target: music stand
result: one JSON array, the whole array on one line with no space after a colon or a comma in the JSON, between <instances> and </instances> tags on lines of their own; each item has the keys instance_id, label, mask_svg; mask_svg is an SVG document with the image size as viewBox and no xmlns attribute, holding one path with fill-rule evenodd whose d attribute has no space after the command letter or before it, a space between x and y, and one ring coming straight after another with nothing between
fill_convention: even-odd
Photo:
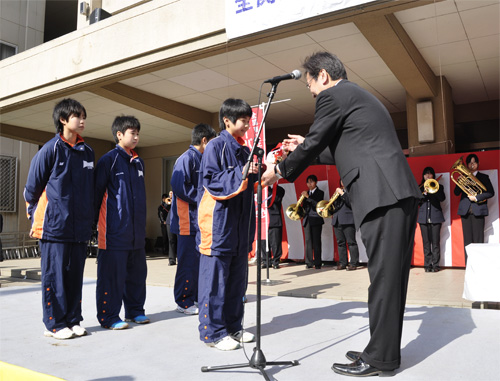
<instances>
[{"instance_id":1,"label":"music stand","mask_svg":"<svg viewBox=\"0 0 500 381\"><path fill-rule=\"evenodd\" d=\"M256 247L257 267L257 280L256 285L257 289L256 310L256 344L253 355L248 363L224 365L220 366L204 366L200 368L202 372L250 367L259 370L266 381L271 381L264 369L267 365L294 366L299 365L298 360L288 361L281 361L267 362L261 347L261 222L262 190L261 180L262 172L262 159L264 155L264 149L257 147L260 139L260 135L269 109L279 81L271 82L272 86L271 90L268 94L268 102L263 114L263 117L251 151L243 175L243 180L247 178L250 163L251 163L255 154L258 159L258 176L257 199L257 243Z\"/></svg>"}]
</instances>

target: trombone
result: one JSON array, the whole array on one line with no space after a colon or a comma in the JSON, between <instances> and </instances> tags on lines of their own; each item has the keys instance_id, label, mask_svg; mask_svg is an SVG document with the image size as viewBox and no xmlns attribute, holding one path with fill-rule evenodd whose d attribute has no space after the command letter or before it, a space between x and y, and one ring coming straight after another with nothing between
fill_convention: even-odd
<instances>
[{"instance_id":1,"label":"trombone","mask_svg":"<svg viewBox=\"0 0 500 381\"><path fill-rule=\"evenodd\" d=\"M334 204L335 200L341 195L336 191L332 196L330 200L329 201L323 200L318 202L316 206L316 211L320 217L327 218L331 217L334 213L335 208L333 204Z\"/></svg>"},{"instance_id":2,"label":"trombone","mask_svg":"<svg viewBox=\"0 0 500 381\"><path fill-rule=\"evenodd\" d=\"M485 186L474 176L462 162L462 157L460 157L453 165L451 168L453 170L450 176L453 182L465 192L469 196L475 196L487 190ZM459 174L455 180L454 176L455 174Z\"/></svg>"},{"instance_id":3,"label":"trombone","mask_svg":"<svg viewBox=\"0 0 500 381\"><path fill-rule=\"evenodd\" d=\"M305 212L303 207L301 205L306 197L303 194L299 199L296 204L292 204L288 206L285 212L288 218L289 218L294 221L297 221L301 219L305 216Z\"/></svg>"}]
</instances>

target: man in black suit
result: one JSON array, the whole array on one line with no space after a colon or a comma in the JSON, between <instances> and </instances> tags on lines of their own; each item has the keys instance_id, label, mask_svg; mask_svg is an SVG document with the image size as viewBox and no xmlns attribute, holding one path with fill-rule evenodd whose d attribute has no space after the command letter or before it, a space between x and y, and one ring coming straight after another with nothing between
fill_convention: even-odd
<instances>
[{"instance_id":1,"label":"man in black suit","mask_svg":"<svg viewBox=\"0 0 500 381\"><path fill-rule=\"evenodd\" d=\"M268 257L272 258L272 263L268 264L265 258L262 267L266 267L271 264L274 269L279 269L279 266L282 254L282 234L283 224L281 211L282 207L282 202L285 192L284 188L283 188L276 183L273 187L267 203L269 218L268 234L269 248Z\"/></svg>"},{"instance_id":2,"label":"man in black suit","mask_svg":"<svg viewBox=\"0 0 500 381\"><path fill-rule=\"evenodd\" d=\"M484 243L484 235L485 217L488 213L487 199L494 196L494 189L488 175L478 172L479 166L479 160L476 154L469 154L466 159L466 163L470 173L476 177L484 186L486 190L474 196L470 196L464 192L457 184L454 190L454 194L461 197L457 214L461 216L462 227L464 242L464 247L471 243ZM465 249L465 260L467 264L467 254Z\"/></svg>"},{"instance_id":3,"label":"man in black suit","mask_svg":"<svg viewBox=\"0 0 500 381\"><path fill-rule=\"evenodd\" d=\"M305 197L303 204L305 215L302 221L304 229L305 243L306 253L305 257L306 263L306 268L312 268L314 263L315 269L321 269L322 261L321 257L322 251L321 237L322 227L324 223L323 218L318 215L316 211L316 204L320 201L324 199L324 192L317 187L317 177L314 175L309 175L306 180L308 191L303 191L301 195Z\"/></svg>"},{"instance_id":4,"label":"man in black suit","mask_svg":"<svg viewBox=\"0 0 500 381\"><path fill-rule=\"evenodd\" d=\"M285 148L292 152L287 158L276 166L268 163L263 179L265 184L271 184L281 177L293 182L315 159L324 164L335 164L350 197L355 226L360 228L363 242L367 250L370 281L368 305L371 338L363 352L348 351L345 356L353 363L347 364L333 364L332 369L337 373L353 376L377 375L384 371L397 369L400 365L400 348L404 313L419 199L422 195L400 146L390 114L380 101L367 91L348 80L343 63L335 56L325 51L309 56L304 63L308 88L316 100L316 108L314 122L305 138L294 134L284 141Z\"/></svg>"}]
</instances>

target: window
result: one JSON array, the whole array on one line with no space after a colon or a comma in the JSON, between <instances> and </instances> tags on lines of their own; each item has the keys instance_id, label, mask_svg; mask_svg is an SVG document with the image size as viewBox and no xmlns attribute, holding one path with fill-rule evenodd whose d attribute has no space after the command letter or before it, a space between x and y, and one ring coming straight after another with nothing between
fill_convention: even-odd
<instances>
[{"instance_id":1,"label":"window","mask_svg":"<svg viewBox=\"0 0 500 381\"><path fill-rule=\"evenodd\" d=\"M8 156L0 156L0 212L17 212L17 206L16 197L17 193L17 158Z\"/></svg>"},{"instance_id":2,"label":"window","mask_svg":"<svg viewBox=\"0 0 500 381\"><path fill-rule=\"evenodd\" d=\"M13 45L3 42L0 41L0 60L10 57L16 54L17 52L17 46Z\"/></svg>"}]
</instances>

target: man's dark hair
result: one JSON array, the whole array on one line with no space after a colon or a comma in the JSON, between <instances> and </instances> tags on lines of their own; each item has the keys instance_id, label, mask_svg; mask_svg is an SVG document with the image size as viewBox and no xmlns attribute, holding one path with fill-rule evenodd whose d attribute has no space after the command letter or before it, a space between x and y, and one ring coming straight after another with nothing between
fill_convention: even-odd
<instances>
[{"instance_id":1,"label":"man's dark hair","mask_svg":"<svg viewBox=\"0 0 500 381\"><path fill-rule=\"evenodd\" d=\"M132 116L119 116L114 119L111 129L114 138L116 143L118 142L117 132L122 132L120 133L125 134L126 130L129 129L140 131L140 123L136 117Z\"/></svg>"},{"instance_id":2,"label":"man's dark hair","mask_svg":"<svg viewBox=\"0 0 500 381\"><path fill-rule=\"evenodd\" d=\"M162 200L164 200L164 199L169 197L169 195L167 194L162 194Z\"/></svg>"},{"instance_id":3,"label":"man's dark hair","mask_svg":"<svg viewBox=\"0 0 500 381\"><path fill-rule=\"evenodd\" d=\"M342 62L334 55L328 52L317 52L310 56L305 58L303 65L304 71L310 75L313 79L317 79L320 71L324 68L333 80L343 79L347 79L347 76L345 68Z\"/></svg>"},{"instance_id":4,"label":"man's dark hair","mask_svg":"<svg viewBox=\"0 0 500 381\"><path fill-rule=\"evenodd\" d=\"M234 125L238 119L244 117L252 117L252 110L250 106L246 101L239 99L229 98L224 101L220 109L219 114L219 122L221 130L225 130L224 117L228 118Z\"/></svg>"},{"instance_id":5,"label":"man's dark hair","mask_svg":"<svg viewBox=\"0 0 500 381\"><path fill-rule=\"evenodd\" d=\"M85 109L82 104L75 100L70 98L65 98L55 105L53 112L53 118L57 134L58 133L63 133L64 127L60 120L61 118L67 122L72 115L79 116L86 118L87 114Z\"/></svg>"},{"instance_id":6,"label":"man's dark hair","mask_svg":"<svg viewBox=\"0 0 500 381\"><path fill-rule=\"evenodd\" d=\"M191 143L192 145L197 146L201 144L202 140L205 137L209 142L212 138L216 137L216 131L209 125L207 124L201 123L196 125L193 129L192 134L192 138Z\"/></svg>"},{"instance_id":7,"label":"man's dark hair","mask_svg":"<svg viewBox=\"0 0 500 381\"><path fill-rule=\"evenodd\" d=\"M317 175L312 174L308 176L306 180L306 184L309 180L311 180L317 183L318 181L317 177L315 176Z\"/></svg>"},{"instance_id":8,"label":"man's dark hair","mask_svg":"<svg viewBox=\"0 0 500 381\"><path fill-rule=\"evenodd\" d=\"M472 158L474 158L476 163L479 165L479 160L477 155L475 154L469 154L466 159L466 164L468 165L472 160Z\"/></svg>"}]
</instances>

